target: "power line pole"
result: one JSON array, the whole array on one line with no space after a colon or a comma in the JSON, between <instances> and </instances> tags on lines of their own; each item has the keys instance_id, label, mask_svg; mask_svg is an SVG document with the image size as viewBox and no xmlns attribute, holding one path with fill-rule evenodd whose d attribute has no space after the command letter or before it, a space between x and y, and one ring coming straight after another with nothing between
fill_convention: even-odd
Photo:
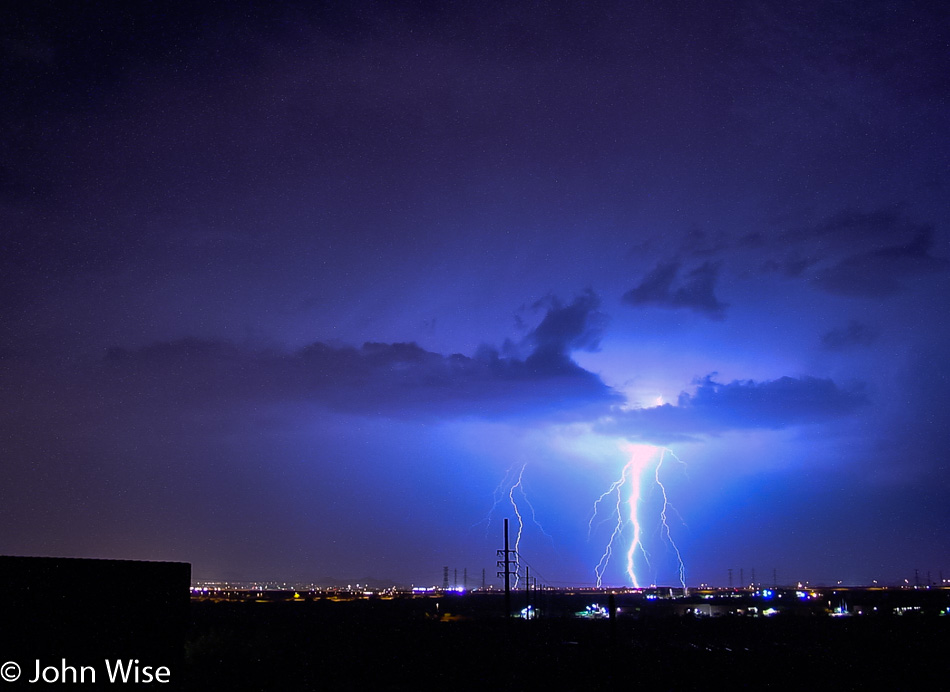
<instances>
[{"instance_id":1,"label":"power line pole","mask_svg":"<svg viewBox=\"0 0 950 692\"><path fill-rule=\"evenodd\" d=\"M499 558L496 563L497 567L503 567L503 571L498 572L496 576L504 578L505 590L505 617L510 619L511 611L511 590L510 579L512 574L511 567L511 555L515 552L509 548L508 518L504 519L504 550L496 550L496 557Z\"/></svg>"},{"instance_id":2,"label":"power line pole","mask_svg":"<svg viewBox=\"0 0 950 692\"><path fill-rule=\"evenodd\" d=\"M531 584L530 579L530 570L527 565L525 568L525 581L526 619L531 619L531 603L530 588Z\"/></svg>"}]
</instances>

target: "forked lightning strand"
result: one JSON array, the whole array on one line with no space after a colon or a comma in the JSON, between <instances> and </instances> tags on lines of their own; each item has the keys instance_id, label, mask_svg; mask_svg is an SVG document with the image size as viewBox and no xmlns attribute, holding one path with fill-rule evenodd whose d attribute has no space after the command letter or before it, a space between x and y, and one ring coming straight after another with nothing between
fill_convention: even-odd
<instances>
[{"instance_id":1,"label":"forked lightning strand","mask_svg":"<svg viewBox=\"0 0 950 692\"><path fill-rule=\"evenodd\" d=\"M514 544L515 580L515 588L517 588L520 578L520 546L525 526L523 516L515 493L520 494L521 500L530 510L532 521L546 537L551 538L537 519L535 509L525 493L523 482L523 477L527 464L523 464L514 481L514 473L515 465L509 468L494 494L494 504L487 518L490 527L491 517L506 494L518 524Z\"/></svg>"},{"instance_id":2,"label":"forked lightning strand","mask_svg":"<svg viewBox=\"0 0 950 692\"><path fill-rule=\"evenodd\" d=\"M517 588L520 577L520 544L524 527L524 522L514 495L516 487L521 491L522 496L524 496L524 492L522 484L523 475L526 464L524 464L519 473L517 482L509 489L508 497L516 517L518 526L514 545L515 569L515 581L514 588Z\"/></svg>"},{"instance_id":3,"label":"forked lightning strand","mask_svg":"<svg viewBox=\"0 0 950 692\"><path fill-rule=\"evenodd\" d=\"M622 500L621 489L625 483L627 476L625 468L619 479L612 484L610 488L599 497L594 504L594 511L589 522L588 540L593 528L593 522L600 504L609 495L616 494L616 506L611 516L615 516L616 524L605 549L604 553L595 569L597 587L602 586L602 577L613 551L613 543L620 535L624 524L621 507Z\"/></svg>"},{"instance_id":4,"label":"forked lightning strand","mask_svg":"<svg viewBox=\"0 0 950 692\"><path fill-rule=\"evenodd\" d=\"M670 529L667 519L667 510L670 509L677 511L669 504L667 492L665 486L660 479L660 470L664 462L666 454L669 453L679 461L675 454L664 448L660 455L660 460L657 464L655 471L655 482L662 492L662 506L660 514L660 524L661 536L665 538L672 548L676 556L679 580L682 588L686 590L685 577L685 566L680 552L670 533Z\"/></svg>"},{"instance_id":5,"label":"forked lightning strand","mask_svg":"<svg viewBox=\"0 0 950 692\"><path fill-rule=\"evenodd\" d=\"M603 554L595 569L597 587L602 586L603 576L614 551L614 544L619 538L626 524L631 525L632 535L626 554L626 571L634 587L641 588L636 572L636 556L640 554L648 569L650 565L649 555L643 543L643 529L639 515L643 494L642 481L647 469L653 468L652 480L654 485L659 488L662 496L662 503L659 515L659 530L661 539L669 545L675 553L680 584L685 590L685 566L680 552L671 534L668 522L668 511L676 511L669 502L667 492L659 474L667 453L679 460L670 450L649 445L628 445L623 448L630 454L630 459L625 465L618 480L595 501L589 527L589 536L600 505L610 496L616 496L616 503L610 517L615 517L616 523ZM625 501L623 493L624 487L629 487Z\"/></svg>"}]
</instances>

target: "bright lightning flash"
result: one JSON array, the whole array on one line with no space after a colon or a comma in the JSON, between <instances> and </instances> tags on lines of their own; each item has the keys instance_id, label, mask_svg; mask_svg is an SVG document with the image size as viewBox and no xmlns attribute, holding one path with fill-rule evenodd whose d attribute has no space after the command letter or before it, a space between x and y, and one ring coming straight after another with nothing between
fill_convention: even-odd
<instances>
[{"instance_id":1,"label":"bright lightning flash","mask_svg":"<svg viewBox=\"0 0 950 692\"><path fill-rule=\"evenodd\" d=\"M603 576L614 550L615 542L619 540L626 524L632 528L632 537L626 553L626 572L635 588L641 588L636 572L637 554L650 567L650 557L643 543L643 525L640 518L640 506L643 500L643 480L648 470L652 470L650 487L659 488L662 498L658 519L660 539L671 547L676 559L680 584L685 589L685 568L681 553L672 537L668 521L668 511L676 511L670 504L665 486L661 480L660 472L667 454L680 461L670 450L650 445L629 445L622 446L623 451L630 455L629 460L622 469L620 477L595 501L589 527L589 534L600 505L610 498L615 498L614 507L609 517L615 518L615 525L603 554L595 569L597 587L602 586Z\"/></svg>"}]
</instances>

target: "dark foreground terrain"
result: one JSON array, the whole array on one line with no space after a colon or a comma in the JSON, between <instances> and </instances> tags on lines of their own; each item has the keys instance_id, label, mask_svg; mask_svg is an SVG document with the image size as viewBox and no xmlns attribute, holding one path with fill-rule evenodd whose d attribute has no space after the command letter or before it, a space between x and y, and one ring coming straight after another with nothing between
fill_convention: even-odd
<instances>
[{"instance_id":1,"label":"dark foreground terrain","mask_svg":"<svg viewBox=\"0 0 950 692\"><path fill-rule=\"evenodd\" d=\"M302 603L192 602L192 621L185 652L185 689L200 690L390 690L443 689L517 690L538 688L556 690L693 690L728 686L732 689L896 689L930 688L946 675L946 660L950 647L950 617L935 616L722 618L663 617L589 621L562 617L525 622L478 616L455 620L444 617L448 603L429 603L423 608L411 601L314 602Z\"/></svg>"},{"instance_id":2,"label":"dark foreground terrain","mask_svg":"<svg viewBox=\"0 0 950 692\"><path fill-rule=\"evenodd\" d=\"M532 607L545 616L531 621L504 619L503 613L520 611L530 594L514 593L508 609L500 592L449 593L357 592L330 590L191 589L189 564L0 556L0 687L17 690L83 684L89 689L232 690L486 690L706 690L710 689L851 690L944 689L950 643L950 588L835 587L808 589L714 589L677 594L670 588L631 591L541 590L530 593ZM142 679L116 680L117 664L142 670ZM594 603L614 609L614 619L578 619L577 612L604 614ZM166 668L168 683L148 676Z\"/></svg>"}]
</instances>

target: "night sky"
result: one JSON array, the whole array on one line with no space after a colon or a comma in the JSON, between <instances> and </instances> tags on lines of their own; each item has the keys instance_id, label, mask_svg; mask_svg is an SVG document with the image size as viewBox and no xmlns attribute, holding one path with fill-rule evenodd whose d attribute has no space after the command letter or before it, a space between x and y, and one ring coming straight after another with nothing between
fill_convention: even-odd
<instances>
[{"instance_id":1,"label":"night sky","mask_svg":"<svg viewBox=\"0 0 950 692\"><path fill-rule=\"evenodd\" d=\"M493 583L510 488L526 519L520 548L533 573L550 584L591 584L613 525L608 505L589 526L594 502L619 478L633 444L660 447L670 535L682 554L687 584L726 583L728 569L763 580L861 583L950 578L950 165L950 12L939 2L469 2L219 3L196 8L185 2L13 2L0 20L0 553L189 561L198 579L381 579L441 585L443 565ZM678 579L656 510L660 491L647 471L640 508L650 562L639 567L644 583L674 584ZM628 585L621 555L634 534L627 524L603 581Z\"/></svg>"}]
</instances>

